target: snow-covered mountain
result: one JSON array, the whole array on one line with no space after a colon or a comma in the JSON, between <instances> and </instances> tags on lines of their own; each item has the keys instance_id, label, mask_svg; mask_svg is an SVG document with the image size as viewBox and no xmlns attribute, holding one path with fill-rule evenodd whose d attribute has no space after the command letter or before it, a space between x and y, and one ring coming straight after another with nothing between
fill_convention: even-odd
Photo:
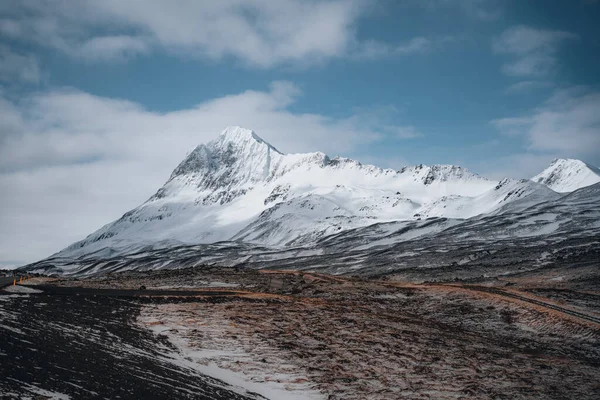
<instances>
[{"instance_id":1,"label":"snow-covered mountain","mask_svg":"<svg viewBox=\"0 0 600 400\"><path fill-rule=\"evenodd\" d=\"M574 159L555 159L545 170L531 179L532 181L546 185L551 189L559 193L570 192L600 182L600 169L590 165L582 161Z\"/></svg>"},{"instance_id":2,"label":"snow-covered mountain","mask_svg":"<svg viewBox=\"0 0 600 400\"><path fill-rule=\"evenodd\" d=\"M510 211L512 212L524 209L541 202L557 199L560 195L547 187L543 185L527 180L517 180L506 178L499 182L491 189L477 196L472 197L462 196L444 196L439 199L424 205L418 210L418 215L425 218L432 217L466 218L482 214L491 214Z\"/></svg>"},{"instance_id":3,"label":"snow-covered mountain","mask_svg":"<svg viewBox=\"0 0 600 400\"><path fill-rule=\"evenodd\" d=\"M271 236L268 244L284 244L306 234L320 236L330 231L366 225L377 222L412 218L419 207L442 196L478 196L493 187L494 183L463 168L452 166L416 166L396 171L363 164L347 158L331 158L322 153L284 154L249 130L237 127L231 127L224 130L216 140L196 148L176 167L168 181L148 201L65 250L74 255L84 254L106 247L114 249L166 241L170 243L209 243L239 238L258 238L259 233L250 234L247 227L270 214L274 219L282 213L293 216L285 224L296 230L280 237ZM291 221L303 219L308 228L306 233ZM329 219L339 220L333 227L329 227ZM315 229L323 232L307 232Z\"/></svg>"},{"instance_id":4,"label":"snow-covered mountain","mask_svg":"<svg viewBox=\"0 0 600 400\"><path fill-rule=\"evenodd\" d=\"M75 275L89 275L130 270L148 270L205 266L289 269L311 270L335 274L359 274L367 276L382 276L393 275L402 280L423 281L466 279L478 279L482 277L520 275L527 271L543 269L578 271L596 269L600 253L598 242L600 235L600 183L528 207L481 215L466 219L431 218L377 223L335 232L309 242L278 247L273 247L242 241L208 244L161 246L133 246L126 251L117 252L106 248L77 257L63 253L24 267L26 271ZM286 229L289 225L282 224L275 228L275 236L279 237L278 229ZM264 228L261 233L268 236L270 232ZM260 232L250 228L249 232Z\"/></svg>"},{"instance_id":5,"label":"snow-covered mountain","mask_svg":"<svg viewBox=\"0 0 600 400\"><path fill-rule=\"evenodd\" d=\"M320 152L301 154L284 154L249 130L238 127L228 127L215 140L197 147L177 166L164 186L143 204L55 255L59 257L76 257L94 255L99 258L150 249L234 241L274 247L302 246L344 231L382 223L419 220L434 217L465 219L480 215L492 215L523 210L536 204L556 200L561 195L547 187L549 183L542 179L543 184L526 180L505 179L499 182L489 180L459 166L443 165L406 167L399 170L383 169L341 157L331 158ZM552 174L546 174L552 183L560 182L560 189L567 189L574 178L582 185L590 180L588 173L592 167L587 170L569 169L569 175L551 179ZM567 171L556 167L556 161L548 170ZM574 160L569 160L569 165L575 165Z\"/></svg>"}]
</instances>

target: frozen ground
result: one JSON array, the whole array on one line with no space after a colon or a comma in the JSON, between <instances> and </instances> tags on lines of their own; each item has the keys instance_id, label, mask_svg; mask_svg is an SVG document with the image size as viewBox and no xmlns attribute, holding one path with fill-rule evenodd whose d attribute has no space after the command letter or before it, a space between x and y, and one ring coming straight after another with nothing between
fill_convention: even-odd
<instances>
[{"instance_id":1,"label":"frozen ground","mask_svg":"<svg viewBox=\"0 0 600 400\"><path fill-rule=\"evenodd\" d=\"M201 373L194 368L180 362L180 351L167 340L135 325L135 320L139 314L141 305L131 300L105 297L71 296L54 296L41 293L33 294L11 294L0 291L0 399L86 399L90 398L197 399L215 400L244 399L263 399L241 388L229 386L224 382Z\"/></svg>"},{"instance_id":2,"label":"frozen ground","mask_svg":"<svg viewBox=\"0 0 600 400\"><path fill-rule=\"evenodd\" d=\"M227 297L199 297L177 301L145 300L135 321L138 326L175 346L181 365L273 399L288 398L369 399L423 398L447 399L462 398L560 399L564 398L593 399L600 389L600 318L597 312L599 292L564 287L574 282L573 275L562 281L553 280L559 272L548 273L544 279L525 276L468 284L410 284L391 279L379 281L307 273L208 268L170 271L128 272L78 280L57 280L54 284L75 286L136 288L143 284L149 289L161 286L207 287L210 281L236 285L239 295ZM539 283L549 282L545 290Z\"/></svg>"}]
</instances>

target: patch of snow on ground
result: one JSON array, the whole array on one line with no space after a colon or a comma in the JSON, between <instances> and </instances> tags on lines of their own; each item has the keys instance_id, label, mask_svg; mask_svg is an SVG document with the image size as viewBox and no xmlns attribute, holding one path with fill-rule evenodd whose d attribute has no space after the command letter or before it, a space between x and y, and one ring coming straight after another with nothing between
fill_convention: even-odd
<instances>
[{"instance_id":1,"label":"patch of snow on ground","mask_svg":"<svg viewBox=\"0 0 600 400\"><path fill-rule=\"evenodd\" d=\"M17 297L28 297L28 295L10 294L12 295L1 295L0 298L0 302L5 301L10 301L12 298Z\"/></svg>"},{"instance_id":2,"label":"patch of snow on ground","mask_svg":"<svg viewBox=\"0 0 600 400\"><path fill-rule=\"evenodd\" d=\"M25 400L32 399L30 400L38 399L42 398L48 400L69 400L72 398L64 393L54 392L40 388L34 385L24 382L16 381L20 386L24 388L30 392L35 396L31 397L25 397L21 396L20 399Z\"/></svg>"},{"instance_id":3,"label":"patch of snow on ground","mask_svg":"<svg viewBox=\"0 0 600 400\"><path fill-rule=\"evenodd\" d=\"M20 285L13 285L6 287L4 290L11 293L24 293L28 294L33 293L42 293L42 291L28 287Z\"/></svg>"},{"instance_id":4,"label":"patch of snow on ground","mask_svg":"<svg viewBox=\"0 0 600 400\"><path fill-rule=\"evenodd\" d=\"M236 391L241 394L256 393L270 400L324 400L323 394L311 388L307 384L297 383L292 386L288 383L294 381L296 377L284 374L276 374L272 373L261 375L233 371L218 366L213 360L223 358L245 358L250 356L243 351L215 349L203 349L193 348L181 332L191 328L177 323L177 317L172 315L156 315L154 309L146 313L142 313L138 320L141 325L150 329L157 335L164 335L179 350L179 354L171 354L165 355L168 360L174 364L220 380L234 387L228 389Z\"/></svg>"}]
</instances>

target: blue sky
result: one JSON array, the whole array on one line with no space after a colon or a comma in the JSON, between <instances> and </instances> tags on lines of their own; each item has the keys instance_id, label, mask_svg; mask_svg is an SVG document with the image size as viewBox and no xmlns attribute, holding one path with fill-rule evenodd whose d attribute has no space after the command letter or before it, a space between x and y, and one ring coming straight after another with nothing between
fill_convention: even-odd
<instances>
[{"instance_id":1,"label":"blue sky","mask_svg":"<svg viewBox=\"0 0 600 400\"><path fill-rule=\"evenodd\" d=\"M241 125L252 129L284 152L324 151L329 154L347 156L384 167L399 168L407 164L453 163L462 165L491 178L532 176L557 157L574 157L600 166L600 26L600 2L591 0L553 1L474 0L338 1L255 0L245 1L53 1L7 0L0 7L0 184L4 189L0 219L0 263L13 264L45 256L78 239L145 200L162 183L189 148L212 139L227 125Z\"/></svg>"}]
</instances>

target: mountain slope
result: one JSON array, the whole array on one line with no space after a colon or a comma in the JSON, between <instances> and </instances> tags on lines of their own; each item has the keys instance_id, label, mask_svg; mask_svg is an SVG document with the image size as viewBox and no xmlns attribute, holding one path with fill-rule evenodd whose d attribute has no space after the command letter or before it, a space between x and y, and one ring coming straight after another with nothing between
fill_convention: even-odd
<instances>
[{"instance_id":1,"label":"mountain slope","mask_svg":"<svg viewBox=\"0 0 600 400\"><path fill-rule=\"evenodd\" d=\"M419 269L440 268L441 275L455 271L453 265L468 265L474 260L486 260L493 273L503 273L502 268L526 268L546 262L550 254L555 254L554 244L563 243L568 254L588 254L600 234L599 183L562 195L548 187L553 185L562 190L594 181L594 169L576 160L557 161L542 174L541 181L504 179L496 183L457 166L443 165L405 167L400 170L383 169L341 157L331 158L322 153L284 154L249 130L230 126L215 140L197 147L177 166L164 186L143 204L73 245L27 269L73 274L92 274L118 270L176 268L206 264L227 266L238 265L320 269L332 273L363 272L370 275L412 267Z\"/></svg>"},{"instance_id":2,"label":"mountain slope","mask_svg":"<svg viewBox=\"0 0 600 400\"><path fill-rule=\"evenodd\" d=\"M282 247L269 247L246 242L233 242L192 245L173 245L169 247L142 247L120 254L102 251L79 258L57 255L25 267L27 271L68 274L94 274L135 269L140 270L192 267L206 265L285 269L286 268L314 270L336 274L360 274L369 276L396 275L401 279L414 280L451 280L457 278L469 279L484 276L505 276L545 267L573 269L582 267L597 269L600 238L600 183L532 206L516 210L482 215L467 219L429 218L425 220L415 220L384 222L342 230L303 243ZM262 233L270 235L266 229ZM290 226L282 225L285 230Z\"/></svg>"},{"instance_id":3,"label":"mountain slope","mask_svg":"<svg viewBox=\"0 0 600 400\"><path fill-rule=\"evenodd\" d=\"M539 174L530 179L533 181L545 185L557 192L571 192L578 189L595 184L600 182L600 169L590 165L582 161L574 159L555 159L546 169Z\"/></svg>"},{"instance_id":4,"label":"mountain slope","mask_svg":"<svg viewBox=\"0 0 600 400\"><path fill-rule=\"evenodd\" d=\"M68 247L60 254L76 257L106 248L127 252L148 245L156 246L160 245L210 243L228 240L263 240L264 244L285 245L300 237L305 239L321 237L331 231L367 225L378 222L410 219L421 205L435 200L441 196L479 196L496 184L461 167L443 165L407 167L399 171L378 168L345 158L330 158L323 153L283 154L249 130L238 127L231 127L224 130L216 140L197 147L177 166L164 186L144 204L126 213L118 220L105 226L85 239ZM270 228L274 224L289 227L280 231L280 236L252 231L252 227ZM330 218L340 220L339 224L330 227ZM270 224L265 220L266 216L279 219Z\"/></svg>"},{"instance_id":5,"label":"mountain slope","mask_svg":"<svg viewBox=\"0 0 600 400\"><path fill-rule=\"evenodd\" d=\"M53 256L68 259L101 260L121 255L152 252L192 245L223 243L224 246L233 246L232 242L277 248L291 248L310 245L351 231L357 234L362 229L388 223L407 233L390 240L402 240L442 230L473 218L521 212L537 205L558 201L562 196L547 186L563 189L593 181L594 168L576 160L558 160L538 178L545 184L524 180L505 179L495 183L464 168L450 165L412 166L399 170L383 169L341 157L331 158L323 153L284 154L249 130L238 127L229 127L222 132L217 139L197 147L176 167L165 185L143 204L80 241ZM426 221L415 225L415 221L436 218L438 222ZM437 223L452 218L451 223Z\"/></svg>"},{"instance_id":6,"label":"mountain slope","mask_svg":"<svg viewBox=\"0 0 600 400\"><path fill-rule=\"evenodd\" d=\"M521 210L538 203L559 199L560 195L547 187L543 185L526 180L516 180L507 178L502 180L493 188L478 196L471 197L461 196L444 196L431 203L425 204L417 211L417 215L424 218L434 217L467 218L477 215Z\"/></svg>"}]
</instances>

